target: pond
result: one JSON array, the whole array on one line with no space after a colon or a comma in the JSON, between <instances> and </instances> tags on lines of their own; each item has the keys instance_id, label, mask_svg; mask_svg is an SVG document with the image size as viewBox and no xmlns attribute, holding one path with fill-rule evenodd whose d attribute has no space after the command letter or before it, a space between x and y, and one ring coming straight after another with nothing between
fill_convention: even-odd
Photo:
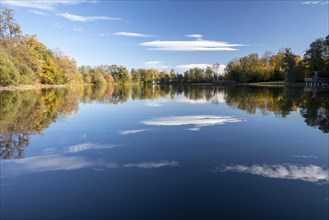
<instances>
[{"instance_id":1,"label":"pond","mask_svg":"<svg viewBox=\"0 0 329 220\"><path fill-rule=\"evenodd\" d=\"M8 92L0 92L1 212L1 219L221 219L328 219L329 194L328 143L329 121L329 91L305 91L301 88L265 87L157 86L92 86Z\"/></svg>"}]
</instances>

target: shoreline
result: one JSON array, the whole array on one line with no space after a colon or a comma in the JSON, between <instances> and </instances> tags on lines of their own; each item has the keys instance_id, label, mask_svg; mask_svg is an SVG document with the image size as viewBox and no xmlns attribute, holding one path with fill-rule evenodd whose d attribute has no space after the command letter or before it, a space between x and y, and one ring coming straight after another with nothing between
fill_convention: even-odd
<instances>
[{"instance_id":1,"label":"shoreline","mask_svg":"<svg viewBox=\"0 0 329 220\"><path fill-rule=\"evenodd\" d=\"M40 84L36 84L34 85L20 85L0 86L0 91L7 91L24 90L36 89L53 88L62 88L68 86L66 85L56 85Z\"/></svg>"},{"instance_id":2,"label":"shoreline","mask_svg":"<svg viewBox=\"0 0 329 220\"><path fill-rule=\"evenodd\" d=\"M278 82L268 82L246 83L240 83L229 81L221 81L223 82L211 83L159 83L154 85L171 85L180 86L178 85L185 86L248 86L269 87L287 87L285 86L292 87L304 87L304 83L289 83L280 81ZM44 84L37 84L33 85L20 85L0 86L0 91L6 91L25 90L36 89L55 88L63 88L69 85L67 84L54 85ZM136 83L128 83L130 84L125 84L128 85L139 85ZM88 84L84 83L80 85L96 85L94 84ZM112 84L112 86L117 86L117 84Z\"/></svg>"}]
</instances>

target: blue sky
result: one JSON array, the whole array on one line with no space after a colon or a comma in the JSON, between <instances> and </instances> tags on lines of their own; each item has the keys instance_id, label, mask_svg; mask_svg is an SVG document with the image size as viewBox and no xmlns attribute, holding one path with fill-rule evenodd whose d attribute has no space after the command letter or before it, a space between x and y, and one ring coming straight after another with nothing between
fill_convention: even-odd
<instances>
[{"instance_id":1,"label":"blue sky","mask_svg":"<svg viewBox=\"0 0 329 220\"><path fill-rule=\"evenodd\" d=\"M117 64L126 66L129 68L148 67L174 69L181 72L188 67L199 66L203 67L209 64L218 63L224 65L234 57L240 57L255 52L261 55L267 50L277 52L280 48L289 47L297 54L301 55L314 39L328 35L328 11L329 5L327 1L181 1L82 1L50 0L46 1L2 0L1 8L6 6L14 9L16 19L26 34L36 34L39 40L46 44L51 49L59 48L66 54L75 58L79 65Z\"/></svg>"}]
</instances>

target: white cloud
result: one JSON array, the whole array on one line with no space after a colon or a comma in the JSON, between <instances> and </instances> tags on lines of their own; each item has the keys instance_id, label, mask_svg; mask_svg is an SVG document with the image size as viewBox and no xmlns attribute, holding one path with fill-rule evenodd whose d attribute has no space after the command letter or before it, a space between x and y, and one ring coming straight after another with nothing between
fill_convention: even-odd
<instances>
[{"instance_id":1,"label":"white cloud","mask_svg":"<svg viewBox=\"0 0 329 220\"><path fill-rule=\"evenodd\" d=\"M304 165L284 164L270 165L264 164L266 165L260 165L256 164L251 166L243 165L224 165L218 168L215 168L214 171L218 171L227 172L227 171L252 174L270 178L300 180L315 183L329 183L329 170L316 165L310 165L302 166Z\"/></svg>"},{"instance_id":2,"label":"white cloud","mask_svg":"<svg viewBox=\"0 0 329 220\"><path fill-rule=\"evenodd\" d=\"M174 167L179 166L179 163L176 161L162 161L158 162L148 162L134 163L124 164L123 167L128 168L132 167L139 168L144 168L149 169L153 168L170 167Z\"/></svg>"},{"instance_id":3,"label":"white cloud","mask_svg":"<svg viewBox=\"0 0 329 220\"><path fill-rule=\"evenodd\" d=\"M71 146L65 148L65 152L74 153L87 150L104 149L111 149L111 148L123 146L124 145L104 145L89 143L82 143L84 144L79 144Z\"/></svg>"},{"instance_id":4,"label":"white cloud","mask_svg":"<svg viewBox=\"0 0 329 220\"><path fill-rule=\"evenodd\" d=\"M186 37L195 38L201 38L204 36L200 34L188 34L190 35L186 35Z\"/></svg>"},{"instance_id":5,"label":"white cloud","mask_svg":"<svg viewBox=\"0 0 329 220\"><path fill-rule=\"evenodd\" d=\"M67 12L65 13L57 13L57 15L65 18L72 21L83 22L90 22L100 20L122 20L122 18L115 17L101 16L84 16L71 14Z\"/></svg>"},{"instance_id":6,"label":"white cloud","mask_svg":"<svg viewBox=\"0 0 329 220\"><path fill-rule=\"evenodd\" d=\"M166 126L176 126L189 125L193 125L197 127L209 126L220 125L228 123L232 123L241 122L243 121L243 119L226 116L222 116L202 115L198 115L196 116L184 116L164 117L156 118L142 121L141 123L145 124L145 125Z\"/></svg>"},{"instance_id":7,"label":"white cloud","mask_svg":"<svg viewBox=\"0 0 329 220\"><path fill-rule=\"evenodd\" d=\"M33 0L29 1L19 0L2 0L2 3L6 5L29 8L39 9L50 10L54 10L56 6L61 5L71 5L78 4L84 2L88 2L85 0L70 0L72 1L64 0Z\"/></svg>"},{"instance_id":8,"label":"white cloud","mask_svg":"<svg viewBox=\"0 0 329 220\"><path fill-rule=\"evenodd\" d=\"M146 61L148 62L144 62L144 64L147 68L151 68L162 69L168 68L171 66L165 65L164 65L162 61Z\"/></svg>"},{"instance_id":9,"label":"white cloud","mask_svg":"<svg viewBox=\"0 0 329 220\"><path fill-rule=\"evenodd\" d=\"M329 1L305 1L307 2L303 2L300 4L312 6L315 6L322 5L320 6L324 5L328 5Z\"/></svg>"},{"instance_id":10,"label":"white cloud","mask_svg":"<svg viewBox=\"0 0 329 220\"><path fill-rule=\"evenodd\" d=\"M226 42L197 39L198 40L190 41L161 41L161 40L145 42L144 42L139 45L149 47L149 50L168 51L233 51L238 50L234 47L246 46L245 45L239 44L231 44Z\"/></svg>"},{"instance_id":11,"label":"white cloud","mask_svg":"<svg viewBox=\"0 0 329 220\"><path fill-rule=\"evenodd\" d=\"M30 12L34 14L41 15L47 15L45 12L37 10L27 10Z\"/></svg>"},{"instance_id":12,"label":"white cloud","mask_svg":"<svg viewBox=\"0 0 329 220\"><path fill-rule=\"evenodd\" d=\"M163 63L161 62L163 61L148 61L144 63L146 66L155 66Z\"/></svg>"},{"instance_id":13,"label":"white cloud","mask_svg":"<svg viewBox=\"0 0 329 220\"><path fill-rule=\"evenodd\" d=\"M197 68L206 69L208 67L212 67L213 69L213 64L183 64L175 66L176 71L179 72L185 72L185 71L190 69ZM220 75L224 73L224 68L225 70L226 65L218 65L214 70L217 74L221 74Z\"/></svg>"},{"instance_id":14,"label":"white cloud","mask_svg":"<svg viewBox=\"0 0 329 220\"><path fill-rule=\"evenodd\" d=\"M134 37L152 37L153 35L144 34L131 32L116 32L112 34L118 36Z\"/></svg>"},{"instance_id":15,"label":"white cloud","mask_svg":"<svg viewBox=\"0 0 329 220\"><path fill-rule=\"evenodd\" d=\"M125 135L132 134L141 133L146 131L149 129L137 129L135 130L125 130L119 131L120 134Z\"/></svg>"}]
</instances>

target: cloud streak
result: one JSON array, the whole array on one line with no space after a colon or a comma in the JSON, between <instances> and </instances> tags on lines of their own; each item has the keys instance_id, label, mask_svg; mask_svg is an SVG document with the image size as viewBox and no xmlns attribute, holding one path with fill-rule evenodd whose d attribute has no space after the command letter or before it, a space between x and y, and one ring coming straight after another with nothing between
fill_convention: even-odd
<instances>
[{"instance_id":1,"label":"cloud streak","mask_svg":"<svg viewBox=\"0 0 329 220\"><path fill-rule=\"evenodd\" d=\"M15 0L2 0L2 2L3 4L12 6L28 8L40 9L47 10L54 10L56 6L61 5L71 5L87 2L86 0L73 0L67 1L69 0L35 0L31 1Z\"/></svg>"},{"instance_id":2,"label":"cloud streak","mask_svg":"<svg viewBox=\"0 0 329 220\"><path fill-rule=\"evenodd\" d=\"M241 165L235 164L237 165L223 165L218 168L216 168L212 171L229 172L233 172L244 173L262 176L268 178L283 179L300 180L315 183L329 183L329 173L328 169L315 165L306 165L284 164L266 165L268 164L260 165L257 164L248 166L246 165Z\"/></svg>"},{"instance_id":3,"label":"cloud streak","mask_svg":"<svg viewBox=\"0 0 329 220\"><path fill-rule=\"evenodd\" d=\"M213 67L213 64L208 64L202 63L200 64L186 64L176 65L175 67L176 71L181 72L185 72L185 71L190 69L197 68L206 69L208 67ZM224 73L224 68L225 70L226 65L218 65L217 67L216 65L215 73L220 74L220 75Z\"/></svg>"},{"instance_id":4,"label":"cloud streak","mask_svg":"<svg viewBox=\"0 0 329 220\"><path fill-rule=\"evenodd\" d=\"M34 10L27 10L30 12L37 15L47 15L47 13L43 12L44 11Z\"/></svg>"},{"instance_id":5,"label":"cloud streak","mask_svg":"<svg viewBox=\"0 0 329 220\"><path fill-rule=\"evenodd\" d=\"M64 13L57 13L57 15L65 18L71 21L78 22L91 22L100 20L112 20L119 21L123 19L121 18L116 17L100 16L86 16L76 15L66 12Z\"/></svg>"},{"instance_id":6,"label":"cloud streak","mask_svg":"<svg viewBox=\"0 0 329 220\"><path fill-rule=\"evenodd\" d=\"M186 37L195 38L201 38L204 36L200 34L188 34L190 35L186 35Z\"/></svg>"},{"instance_id":7,"label":"cloud streak","mask_svg":"<svg viewBox=\"0 0 329 220\"><path fill-rule=\"evenodd\" d=\"M304 1L306 2L302 2L301 4L311 6L317 6L321 5L319 6L328 5L329 3L329 1Z\"/></svg>"},{"instance_id":8,"label":"cloud streak","mask_svg":"<svg viewBox=\"0 0 329 220\"><path fill-rule=\"evenodd\" d=\"M112 34L118 36L133 37L152 37L153 35L144 34L131 32L116 32Z\"/></svg>"},{"instance_id":9,"label":"cloud streak","mask_svg":"<svg viewBox=\"0 0 329 220\"><path fill-rule=\"evenodd\" d=\"M235 47L247 46L246 45L240 44L231 44L226 42L218 41L214 41L198 39L197 40L191 41L161 41L161 40L145 42L144 42L139 45L142 46L148 47L149 50L164 51L232 51L239 50Z\"/></svg>"},{"instance_id":10,"label":"cloud streak","mask_svg":"<svg viewBox=\"0 0 329 220\"><path fill-rule=\"evenodd\" d=\"M144 65L148 67L146 68L154 68L161 69L168 68L171 66L165 65L164 65L162 61L146 61L148 62L144 62Z\"/></svg>"}]
</instances>

